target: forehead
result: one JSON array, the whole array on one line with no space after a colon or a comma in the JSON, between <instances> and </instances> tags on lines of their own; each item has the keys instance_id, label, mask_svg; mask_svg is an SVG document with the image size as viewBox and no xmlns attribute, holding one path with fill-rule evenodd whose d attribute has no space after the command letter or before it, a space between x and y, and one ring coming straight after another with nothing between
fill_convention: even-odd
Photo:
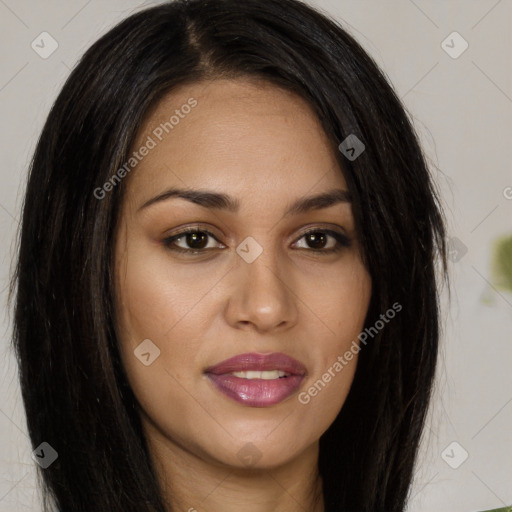
<instances>
[{"instance_id":1,"label":"forehead","mask_svg":"<svg viewBox=\"0 0 512 512\"><path fill-rule=\"evenodd\" d=\"M248 79L218 80L182 86L168 94L147 114L131 151L136 151L152 139L152 148L137 165L135 170L129 177L128 192L132 198L145 198L167 186L216 189L241 197L249 195L255 199L278 200L281 195L298 196L320 187L336 186L346 188L345 182L331 145L317 117L310 106L299 96L265 82Z\"/></svg>"}]
</instances>

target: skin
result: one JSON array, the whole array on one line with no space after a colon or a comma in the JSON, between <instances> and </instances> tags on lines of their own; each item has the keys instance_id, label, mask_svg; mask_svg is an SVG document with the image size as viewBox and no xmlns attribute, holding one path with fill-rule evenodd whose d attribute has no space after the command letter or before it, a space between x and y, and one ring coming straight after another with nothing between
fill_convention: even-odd
<instances>
[{"instance_id":1,"label":"skin","mask_svg":"<svg viewBox=\"0 0 512 512\"><path fill-rule=\"evenodd\" d=\"M324 510L318 467L319 438L337 416L348 394L356 370L357 355L307 404L300 403L297 394L308 390L349 348L363 328L371 294L371 279L362 262L350 201L299 214L283 216L286 207L296 199L347 187L325 134L310 106L297 96L267 83L249 79L223 79L183 86L171 92L146 117L133 148L139 148L155 128L192 97L199 103L137 166L126 179L115 247L116 305L121 357L139 405L143 426L162 489L173 510L223 512L244 510L248 512ZM223 396L203 373L205 369L235 355L249 352L282 352L302 362L308 371L299 391L275 406L249 407ZM206 189L231 195L241 203L237 213L200 206L181 198L171 198L140 209L141 205L171 187ZM215 235L206 239L204 254L189 255L173 252L161 242L184 227L198 227ZM322 255L319 250L339 245L329 234L322 245L316 245L303 233L306 228L328 228L350 237L351 245L335 253ZM149 339L160 349L160 355L147 367L133 353L144 339ZM260 256L248 264L235 250L250 235L264 249ZM248 442L258 451L251 464L239 456L249 451ZM193 251L184 236L174 244Z\"/></svg>"}]
</instances>

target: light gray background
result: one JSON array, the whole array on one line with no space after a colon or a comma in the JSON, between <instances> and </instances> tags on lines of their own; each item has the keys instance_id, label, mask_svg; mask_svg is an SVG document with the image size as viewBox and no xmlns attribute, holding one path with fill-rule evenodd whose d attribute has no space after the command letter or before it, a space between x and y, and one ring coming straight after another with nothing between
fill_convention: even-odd
<instances>
[{"instance_id":1,"label":"light gray background","mask_svg":"<svg viewBox=\"0 0 512 512\"><path fill-rule=\"evenodd\" d=\"M491 243L496 237L512 234L512 198L511 158L512 94L512 0L312 0L308 2L335 16L364 46L385 71L410 112L424 144L449 217L450 236L460 239L469 252L452 266L453 301L450 307L444 306L445 330L434 402L411 495L410 512L470 512L512 504L512 393L511 360L512 294L495 289L490 277ZM0 435L3 443L0 458L0 512L41 510L17 379L15 359L10 348L11 324L6 305L7 287L28 163L47 114L67 75L85 49L116 23L134 11L153 3L131 0L0 0L0 162L0 272L2 300L1 363ZM31 42L45 30L58 42L58 50L44 60L31 48ZM454 60L440 45L455 30L470 44L467 50ZM449 466L441 454L455 466L464 450L470 455L456 470ZM448 40L454 51L461 49L460 42Z\"/></svg>"}]
</instances>

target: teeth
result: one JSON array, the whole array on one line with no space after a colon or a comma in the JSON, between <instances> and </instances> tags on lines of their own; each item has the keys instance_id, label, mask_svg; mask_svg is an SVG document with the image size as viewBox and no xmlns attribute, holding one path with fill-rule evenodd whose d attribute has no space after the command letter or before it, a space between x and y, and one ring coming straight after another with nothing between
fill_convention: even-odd
<instances>
[{"instance_id":1,"label":"teeth","mask_svg":"<svg viewBox=\"0 0 512 512\"><path fill-rule=\"evenodd\" d=\"M250 379L248 380L255 379L271 380L284 377L287 375L286 372L275 370L269 371L248 371L232 372L231 375L241 378Z\"/></svg>"}]
</instances>

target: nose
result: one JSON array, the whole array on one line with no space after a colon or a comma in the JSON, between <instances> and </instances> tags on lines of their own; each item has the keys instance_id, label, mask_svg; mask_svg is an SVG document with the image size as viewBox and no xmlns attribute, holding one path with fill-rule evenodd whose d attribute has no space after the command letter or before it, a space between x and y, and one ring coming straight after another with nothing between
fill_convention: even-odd
<instances>
[{"instance_id":1,"label":"nose","mask_svg":"<svg viewBox=\"0 0 512 512\"><path fill-rule=\"evenodd\" d=\"M250 263L240 258L231 272L231 277L233 284L225 312L227 322L236 329L253 329L259 333L288 329L297 323L298 317L297 303L298 299L291 272L284 268L284 263L279 264L276 257L268 250L264 250L256 260Z\"/></svg>"}]
</instances>

